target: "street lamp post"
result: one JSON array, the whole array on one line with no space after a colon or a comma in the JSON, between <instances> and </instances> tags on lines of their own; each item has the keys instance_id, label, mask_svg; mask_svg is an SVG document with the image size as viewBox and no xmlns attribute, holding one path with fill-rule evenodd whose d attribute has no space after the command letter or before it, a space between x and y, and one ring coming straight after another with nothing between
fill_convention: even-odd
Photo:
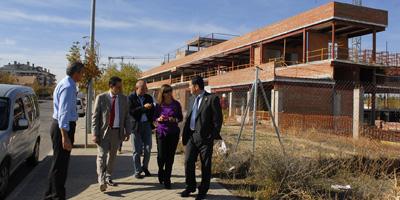
<instances>
[{"instance_id":1,"label":"street lamp post","mask_svg":"<svg viewBox=\"0 0 400 200\"><path fill-rule=\"evenodd\" d=\"M85 148L87 148L88 144L88 134L92 133L91 132L92 111L93 93L93 79L90 79L88 83L88 92L87 96L88 102L87 106L86 125L85 144ZM96 0L92 0L91 17L91 21L90 40L90 51L96 51L94 50L95 32L95 16ZM94 55L93 57L92 55L92 59L95 59Z\"/></svg>"}]
</instances>

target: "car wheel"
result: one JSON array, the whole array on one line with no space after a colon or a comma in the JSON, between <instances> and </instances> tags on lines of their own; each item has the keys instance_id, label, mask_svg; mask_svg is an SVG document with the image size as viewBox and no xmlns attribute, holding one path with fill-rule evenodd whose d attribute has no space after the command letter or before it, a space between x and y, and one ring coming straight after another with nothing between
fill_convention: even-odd
<instances>
[{"instance_id":1,"label":"car wheel","mask_svg":"<svg viewBox=\"0 0 400 200\"><path fill-rule=\"evenodd\" d=\"M37 165L39 160L40 146L40 140L37 140L35 144L34 151L33 151L31 156L27 159L28 164L32 166L36 166Z\"/></svg>"},{"instance_id":2,"label":"car wheel","mask_svg":"<svg viewBox=\"0 0 400 200\"><path fill-rule=\"evenodd\" d=\"M0 199L4 199L8 188L9 178L9 167L7 163L2 163L0 167Z\"/></svg>"}]
</instances>

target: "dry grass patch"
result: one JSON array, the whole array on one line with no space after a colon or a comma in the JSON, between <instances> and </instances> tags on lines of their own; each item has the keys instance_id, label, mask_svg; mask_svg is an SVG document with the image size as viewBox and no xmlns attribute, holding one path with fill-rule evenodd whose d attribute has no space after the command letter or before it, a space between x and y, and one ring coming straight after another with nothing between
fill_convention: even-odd
<instances>
[{"instance_id":1,"label":"dry grass patch","mask_svg":"<svg viewBox=\"0 0 400 200\"><path fill-rule=\"evenodd\" d=\"M286 135L282 138L287 154L283 154L275 136L268 133L258 133L257 148L253 157L251 151L251 142L249 138L249 132L244 133L244 139L241 143L237 152L232 152L235 142L235 136L231 129L224 129L226 141L230 150L228 154L223 155L216 152L214 159L213 173L218 177L224 185L240 196L258 199L387 199L400 199L396 172L400 165L397 157L400 149L398 145L387 144L363 139L356 141L346 137L333 136L324 134L309 134L305 136L298 136ZM345 186L349 185L350 189L336 189L331 187L335 185Z\"/></svg>"}]
</instances>

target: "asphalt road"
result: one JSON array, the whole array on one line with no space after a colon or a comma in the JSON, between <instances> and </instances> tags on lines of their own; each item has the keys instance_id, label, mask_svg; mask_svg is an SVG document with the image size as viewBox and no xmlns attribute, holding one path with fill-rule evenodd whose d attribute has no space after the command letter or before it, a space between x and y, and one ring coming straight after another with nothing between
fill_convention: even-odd
<instances>
[{"instance_id":1,"label":"asphalt road","mask_svg":"<svg viewBox=\"0 0 400 200\"><path fill-rule=\"evenodd\" d=\"M40 150L40 155L39 159L42 161L49 153L52 149L52 146L51 139L49 131L52 120L52 101L41 101L39 102L40 112L40 133L41 137ZM18 184L22 182L25 177L32 171L34 167L31 167L25 164L23 164L11 175L10 180L10 182L8 194L10 194L17 186L18 188ZM46 178L48 177L43 177Z\"/></svg>"}]
</instances>

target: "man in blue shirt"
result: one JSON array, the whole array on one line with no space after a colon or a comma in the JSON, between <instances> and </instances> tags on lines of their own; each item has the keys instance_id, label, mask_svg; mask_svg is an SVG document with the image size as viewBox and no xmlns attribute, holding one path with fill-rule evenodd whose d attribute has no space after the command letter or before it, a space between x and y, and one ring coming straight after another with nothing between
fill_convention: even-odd
<instances>
[{"instance_id":1,"label":"man in blue shirt","mask_svg":"<svg viewBox=\"0 0 400 200\"><path fill-rule=\"evenodd\" d=\"M76 104L77 96L77 87L76 82L79 82L82 78L84 65L80 62L70 63L66 71L67 76L58 83L53 94L53 121L50 130L53 146L53 154L52 163L49 174L49 185L45 195L46 200L54 199L61 200L65 199L65 185L67 174L69 160L74 140L75 128L78 117Z\"/></svg>"}]
</instances>

